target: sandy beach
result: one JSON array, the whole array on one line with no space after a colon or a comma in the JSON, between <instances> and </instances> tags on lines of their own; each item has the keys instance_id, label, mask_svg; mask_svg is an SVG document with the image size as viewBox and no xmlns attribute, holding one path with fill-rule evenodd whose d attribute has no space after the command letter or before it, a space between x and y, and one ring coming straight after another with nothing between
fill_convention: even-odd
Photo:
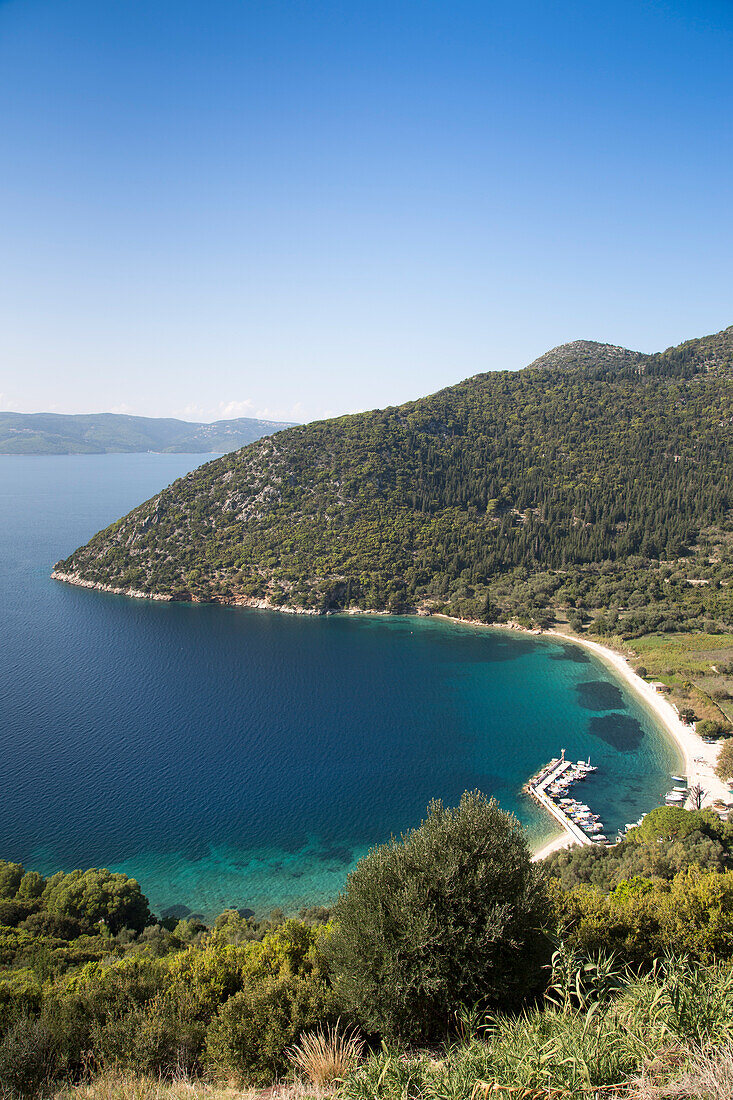
<instances>
[{"instance_id":1,"label":"sandy beach","mask_svg":"<svg viewBox=\"0 0 733 1100\"><path fill-rule=\"evenodd\" d=\"M689 786L701 786L705 792L704 805L709 806L717 799L733 802L733 797L727 787L715 774L714 768L720 748L719 744L705 744L692 728L685 725L666 696L660 693L649 683L637 675L623 655L590 639L555 629L543 630L529 630L516 624L487 624L438 614L434 617L467 625L478 626L555 638L565 643L581 646L591 651L613 670L655 716L678 750L680 757L680 773L687 776ZM118 588L97 582L87 581L76 575L54 570L51 578L76 585L139 598L170 600L171 596ZM317 611L283 605L274 606L269 600L244 597L220 601L226 603L295 614L321 614ZM569 832L563 831L555 834L533 854L533 860L540 860L560 849L572 846L577 841ZM389 617L390 612L349 608L342 612L325 612L331 614L365 615Z\"/></svg>"},{"instance_id":2,"label":"sandy beach","mask_svg":"<svg viewBox=\"0 0 733 1100\"><path fill-rule=\"evenodd\" d=\"M728 788L715 774L714 768L720 748L719 744L705 744L692 728L683 723L668 698L635 673L625 657L611 649L596 642L554 630L543 631L543 636L551 636L568 643L579 645L593 652L614 671L654 714L677 748L680 754L682 771L687 777L689 786L700 785L706 793L703 805L709 806L715 799L732 800ZM569 847L575 842L572 836L564 832L555 836L534 853L533 859L540 860L559 849Z\"/></svg>"}]
</instances>

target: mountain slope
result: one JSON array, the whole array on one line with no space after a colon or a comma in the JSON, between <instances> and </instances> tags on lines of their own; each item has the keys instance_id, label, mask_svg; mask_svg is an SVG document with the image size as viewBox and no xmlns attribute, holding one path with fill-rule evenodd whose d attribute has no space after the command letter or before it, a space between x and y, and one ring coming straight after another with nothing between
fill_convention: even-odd
<instances>
[{"instance_id":1,"label":"mountain slope","mask_svg":"<svg viewBox=\"0 0 733 1100\"><path fill-rule=\"evenodd\" d=\"M590 609L609 606L609 587L630 628L646 629L655 615L671 621L733 617L728 586L733 506L733 329L649 357L607 346L581 342L555 350L540 368L484 374L405 405L289 429L201 467L96 536L57 568L81 582L183 598L252 601L308 608L447 609L453 613L488 618L511 614L537 622L561 605L581 617Z\"/></svg>"},{"instance_id":2,"label":"mountain slope","mask_svg":"<svg viewBox=\"0 0 733 1100\"><path fill-rule=\"evenodd\" d=\"M0 454L51 454L135 452L222 453L239 448L266 435L290 426L290 424L246 418L223 420L212 423L198 423L169 418L152 418L115 414L88 414L70 415L46 413L34 414L0 412Z\"/></svg>"}]
</instances>

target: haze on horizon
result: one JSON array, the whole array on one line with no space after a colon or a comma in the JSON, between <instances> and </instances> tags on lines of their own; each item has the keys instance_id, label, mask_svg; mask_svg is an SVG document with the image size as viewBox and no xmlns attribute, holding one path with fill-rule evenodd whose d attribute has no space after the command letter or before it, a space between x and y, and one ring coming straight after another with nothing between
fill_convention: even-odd
<instances>
[{"instance_id":1,"label":"haze on horizon","mask_svg":"<svg viewBox=\"0 0 733 1100\"><path fill-rule=\"evenodd\" d=\"M86 0L0 0L0 241L0 410L123 413L205 420L246 416L301 421L405 401L485 370L520 368L556 344L584 337L650 352L733 324L731 207L733 87L730 77L733 7L722 0L622 0L612 5L480 0L302 4L289 0L133 0L105 5Z\"/></svg>"}]
</instances>

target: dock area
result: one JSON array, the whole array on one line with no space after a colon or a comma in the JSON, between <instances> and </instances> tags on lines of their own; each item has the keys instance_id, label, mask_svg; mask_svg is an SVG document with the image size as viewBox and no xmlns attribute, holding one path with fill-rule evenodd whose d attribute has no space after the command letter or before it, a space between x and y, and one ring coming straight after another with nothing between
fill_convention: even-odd
<instances>
[{"instance_id":1,"label":"dock area","mask_svg":"<svg viewBox=\"0 0 733 1100\"><path fill-rule=\"evenodd\" d=\"M564 748L560 758L553 759L527 782L525 789L562 827L571 837L574 842L583 845L609 843L598 815L593 813L588 805L570 796L569 791L572 786L598 769L587 761L573 762L565 759Z\"/></svg>"}]
</instances>

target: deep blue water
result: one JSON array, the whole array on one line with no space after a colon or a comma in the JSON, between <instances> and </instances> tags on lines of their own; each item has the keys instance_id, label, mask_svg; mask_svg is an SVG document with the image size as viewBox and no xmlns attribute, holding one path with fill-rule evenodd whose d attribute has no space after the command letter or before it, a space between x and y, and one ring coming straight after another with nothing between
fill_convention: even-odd
<instances>
[{"instance_id":1,"label":"deep blue water","mask_svg":"<svg viewBox=\"0 0 733 1100\"><path fill-rule=\"evenodd\" d=\"M600 662L575 646L433 620L369 617L300 617L250 610L139 601L54 583L49 576L53 564L98 530L198 463L194 455L107 455L0 458L0 855L44 872L101 865L136 875L157 912L176 905L210 916L231 905L260 911L328 900L342 887L348 869L369 846L420 822L430 798L456 803L465 789L480 788L522 817L535 843L551 833L551 825L520 792L527 777L564 746L572 757L590 756L601 770L584 784L585 799L604 816L609 834L660 800L679 761L652 717Z\"/></svg>"}]
</instances>

